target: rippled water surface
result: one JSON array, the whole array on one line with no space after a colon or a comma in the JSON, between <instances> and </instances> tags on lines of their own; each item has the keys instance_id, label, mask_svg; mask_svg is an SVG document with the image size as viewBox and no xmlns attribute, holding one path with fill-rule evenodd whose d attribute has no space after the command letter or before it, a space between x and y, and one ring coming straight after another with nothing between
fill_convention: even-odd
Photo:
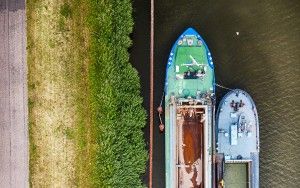
<instances>
[{"instance_id":1,"label":"rippled water surface","mask_svg":"<svg viewBox=\"0 0 300 188\"><path fill-rule=\"evenodd\" d=\"M155 107L159 104L163 88L166 63L171 46L176 39L187 27L192 26L201 34L211 51L214 59L217 83L233 88L242 88L251 94L256 103L258 109L260 125L260 141L261 145L260 160L260 187L299 187L300 149L299 139L300 121L300 109L299 104L300 94L300 1L294 0L269 0L265 1L251 0L236 1L222 0L215 1L185 0L161 0L155 2ZM134 45L131 50L131 61L140 73L142 84L142 93L145 98L145 107L148 108L149 91L149 3L137 0L134 3L134 14L136 25L132 36ZM156 126L154 133L154 160L153 187L164 187L164 135L160 134ZM226 90L218 89L217 93L218 101L225 94ZM147 132L148 126L145 130L145 136L148 140ZM143 180L147 182L147 174ZM158 118L154 121L158 125Z\"/></svg>"}]
</instances>

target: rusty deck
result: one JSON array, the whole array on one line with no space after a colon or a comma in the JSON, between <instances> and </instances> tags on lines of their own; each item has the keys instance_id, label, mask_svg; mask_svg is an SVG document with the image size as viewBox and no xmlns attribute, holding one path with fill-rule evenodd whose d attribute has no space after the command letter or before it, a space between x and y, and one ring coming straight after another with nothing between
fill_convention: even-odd
<instances>
[{"instance_id":1,"label":"rusty deck","mask_svg":"<svg viewBox=\"0 0 300 188\"><path fill-rule=\"evenodd\" d=\"M177 172L178 178L178 187L191 187L200 188L204 187L204 114L204 109L200 108L192 108L190 109L185 108L181 109L178 109L177 120L178 129L177 142L177 150L178 168Z\"/></svg>"}]
</instances>

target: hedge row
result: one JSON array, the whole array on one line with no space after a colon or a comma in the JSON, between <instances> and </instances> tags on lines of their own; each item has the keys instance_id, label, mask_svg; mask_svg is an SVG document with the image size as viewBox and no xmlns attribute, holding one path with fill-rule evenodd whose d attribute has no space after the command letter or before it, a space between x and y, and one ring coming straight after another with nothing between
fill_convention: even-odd
<instances>
[{"instance_id":1,"label":"hedge row","mask_svg":"<svg viewBox=\"0 0 300 188\"><path fill-rule=\"evenodd\" d=\"M93 122L96 132L96 144L98 147L96 155L96 164L93 176L93 182L96 187L143 187L140 176L145 172L147 157L147 152L145 148L145 143L142 130L146 123L146 113L142 106L142 99L140 95L140 84L137 71L133 68L129 62L128 48L132 45L129 35L132 31L133 25L131 0L89 0L91 12L88 21L91 32L91 59L92 63L89 71L91 86L91 97L94 117Z\"/></svg>"}]
</instances>

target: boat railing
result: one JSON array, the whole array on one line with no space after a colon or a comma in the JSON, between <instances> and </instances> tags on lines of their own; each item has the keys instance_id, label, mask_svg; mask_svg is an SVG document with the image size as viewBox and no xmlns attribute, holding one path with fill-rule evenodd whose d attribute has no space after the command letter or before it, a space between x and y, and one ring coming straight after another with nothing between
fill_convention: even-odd
<instances>
[{"instance_id":1,"label":"boat railing","mask_svg":"<svg viewBox=\"0 0 300 188\"><path fill-rule=\"evenodd\" d=\"M236 160L235 158L234 160L230 159L229 160L225 160L225 163L248 163L253 161L250 159Z\"/></svg>"}]
</instances>

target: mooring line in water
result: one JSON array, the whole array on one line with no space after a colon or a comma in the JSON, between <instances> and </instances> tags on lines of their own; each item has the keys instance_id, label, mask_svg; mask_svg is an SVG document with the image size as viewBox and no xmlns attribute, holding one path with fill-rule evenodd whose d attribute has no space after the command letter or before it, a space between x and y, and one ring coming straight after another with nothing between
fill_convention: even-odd
<instances>
[{"instance_id":1,"label":"mooring line in water","mask_svg":"<svg viewBox=\"0 0 300 188\"><path fill-rule=\"evenodd\" d=\"M153 108L154 102L153 98L154 92L154 0L151 0L151 9L150 28L150 113L149 111L150 119L150 123L149 127L150 131L150 136L149 161L149 188L152 188L152 178L153 158L153 123L154 113Z\"/></svg>"},{"instance_id":2,"label":"mooring line in water","mask_svg":"<svg viewBox=\"0 0 300 188\"><path fill-rule=\"evenodd\" d=\"M225 89L233 91L233 89L223 86L219 84L215 83L215 86Z\"/></svg>"}]
</instances>

